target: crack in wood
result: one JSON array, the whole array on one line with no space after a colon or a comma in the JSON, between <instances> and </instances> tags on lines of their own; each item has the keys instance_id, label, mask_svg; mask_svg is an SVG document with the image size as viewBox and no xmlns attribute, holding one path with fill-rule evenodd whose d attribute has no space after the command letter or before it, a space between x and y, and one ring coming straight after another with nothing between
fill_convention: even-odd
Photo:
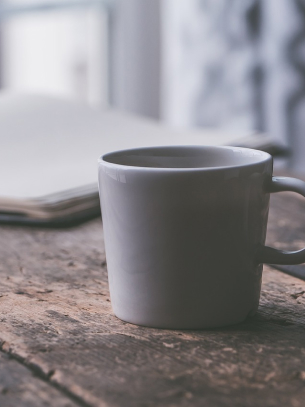
<instances>
[{"instance_id":1,"label":"crack in wood","mask_svg":"<svg viewBox=\"0 0 305 407\"><path fill-rule=\"evenodd\" d=\"M74 394L68 389L62 386L58 383L51 380L52 376L55 374L55 370L50 370L46 375L39 365L30 362L23 357L14 352L12 352L4 345L8 344L0 339L0 351L6 354L26 368L36 377L43 381L54 388L62 394L81 407L93 407L78 396Z\"/></svg>"}]
</instances>

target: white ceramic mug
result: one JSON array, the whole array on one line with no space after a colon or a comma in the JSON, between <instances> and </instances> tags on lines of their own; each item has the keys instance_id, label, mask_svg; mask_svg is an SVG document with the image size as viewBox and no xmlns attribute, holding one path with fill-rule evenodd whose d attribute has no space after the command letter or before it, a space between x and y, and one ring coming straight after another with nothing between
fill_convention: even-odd
<instances>
[{"instance_id":1,"label":"white ceramic mug","mask_svg":"<svg viewBox=\"0 0 305 407\"><path fill-rule=\"evenodd\" d=\"M294 252L284 252L264 246L268 214L270 193L284 190L305 193L305 183L297 179L272 177L272 157L266 153L249 149L229 147L178 146L174 147L155 147L114 152L102 156L99 161L99 182L111 300L114 312L120 319L136 324L160 328L189 329L211 328L238 323L257 311L260 296L262 269L262 263L294 264L305 262L305 250Z\"/></svg>"}]
</instances>

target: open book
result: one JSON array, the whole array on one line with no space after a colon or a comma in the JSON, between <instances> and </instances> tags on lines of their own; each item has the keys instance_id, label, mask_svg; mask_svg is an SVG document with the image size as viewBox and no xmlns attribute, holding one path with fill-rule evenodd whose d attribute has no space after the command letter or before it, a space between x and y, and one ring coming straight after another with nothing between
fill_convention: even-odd
<instances>
[{"instance_id":1,"label":"open book","mask_svg":"<svg viewBox=\"0 0 305 407\"><path fill-rule=\"evenodd\" d=\"M276 147L267 136L258 134L229 132L211 129L189 130L175 130L156 121L113 110L100 110L91 108L87 105L46 96L0 93L0 139L1 143L0 158L0 222L8 223L35 224L45 226L65 226L74 224L99 215L100 211L97 184L97 158L107 152L128 148L163 145L227 145L246 146L272 152Z\"/></svg>"}]
</instances>

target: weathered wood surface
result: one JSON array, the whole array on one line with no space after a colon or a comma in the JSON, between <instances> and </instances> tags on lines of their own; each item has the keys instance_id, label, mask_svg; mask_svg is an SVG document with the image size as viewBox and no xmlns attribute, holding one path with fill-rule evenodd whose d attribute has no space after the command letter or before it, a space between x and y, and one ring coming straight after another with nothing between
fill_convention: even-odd
<instances>
[{"instance_id":1,"label":"weathered wood surface","mask_svg":"<svg viewBox=\"0 0 305 407\"><path fill-rule=\"evenodd\" d=\"M28 368L4 353L0 353L0 406L20 407L20 405L28 407L40 407L52 405L58 407L74 407L78 405L67 396L66 396L48 383L33 375L31 371Z\"/></svg>"},{"instance_id":2,"label":"weathered wood surface","mask_svg":"<svg viewBox=\"0 0 305 407\"><path fill-rule=\"evenodd\" d=\"M121 322L112 313L109 298L101 221L96 220L74 229L66 230L46 230L5 227L0 227L0 341L3 354L0 360L0 407L37 405L56 406L66 405L95 406L279 406L304 406L305 392L305 282L265 267L263 289L258 315L242 324L225 329L201 331L173 331L144 328ZM278 194L272 198L268 243L282 247L302 247L305 243L305 200L283 194Z\"/></svg>"}]
</instances>

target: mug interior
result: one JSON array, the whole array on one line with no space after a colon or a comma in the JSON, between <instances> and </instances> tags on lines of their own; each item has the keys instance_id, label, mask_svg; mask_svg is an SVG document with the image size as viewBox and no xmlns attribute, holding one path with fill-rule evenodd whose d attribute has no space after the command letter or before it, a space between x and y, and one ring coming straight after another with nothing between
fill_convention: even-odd
<instances>
[{"instance_id":1,"label":"mug interior","mask_svg":"<svg viewBox=\"0 0 305 407\"><path fill-rule=\"evenodd\" d=\"M105 154L101 159L101 161L119 165L138 167L161 168L214 168L244 166L262 162L272 158L269 154L264 152L246 148L234 147L188 146L176 146L172 147L155 147L126 150Z\"/></svg>"}]
</instances>

